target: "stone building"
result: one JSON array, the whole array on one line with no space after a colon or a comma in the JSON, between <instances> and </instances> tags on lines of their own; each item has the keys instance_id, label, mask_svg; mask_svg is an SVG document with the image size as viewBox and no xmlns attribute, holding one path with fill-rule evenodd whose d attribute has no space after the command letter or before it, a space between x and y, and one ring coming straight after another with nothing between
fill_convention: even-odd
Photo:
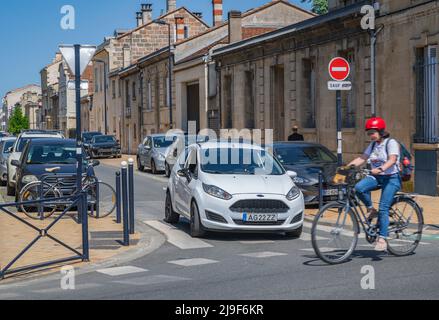
<instances>
[{"instance_id":1,"label":"stone building","mask_svg":"<svg viewBox=\"0 0 439 320\"><path fill-rule=\"evenodd\" d=\"M42 106L40 114L40 129L53 129L57 130L61 128L60 127L58 119L59 109L59 69L62 62L62 57L61 53L56 53L55 57L51 63L43 68L40 72L41 81L42 99Z\"/></svg>"},{"instance_id":2,"label":"stone building","mask_svg":"<svg viewBox=\"0 0 439 320\"><path fill-rule=\"evenodd\" d=\"M41 87L35 84L31 84L26 86L9 91L2 100L3 102L3 113L4 115L3 120L4 124L1 125L6 129L8 120L13 110L16 106L20 106L24 115L26 111L24 105L28 103L28 97L31 104L34 100L38 104L38 100L41 95Z\"/></svg>"},{"instance_id":3,"label":"stone building","mask_svg":"<svg viewBox=\"0 0 439 320\"><path fill-rule=\"evenodd\" d=\"M136 151L134 147L139 143L138 125L136 121L138 114L136 99L139 88L139 79L133 79L129 82L120 80L118 71L131 65L141 58L168 45L168 26L155 22L159 20L170 25L172 42L177 37L188 37L205 31L209 26L197 15L183 7L177 8L174 0L168 0L166 13L153 20L151 4L143 4L140 12L137 13L137 27L128 31L115 31L113 37L108 37L99 47L93 59L94 66L95 88L93 102L96 115L96 130L115 134L121 141L125 152L132 153ZM131 93L129 99L135 102L123 108L122 90L128 89Z\"/></svg>"},{"instance_id":4,"label":"stone building","mask_svg":"<svg viewBox=\"0 0 439 320\"><path fill-rule=\"evenodd\" d=\"M371 116L371 41L369 33L360 27L361 7L373 1L353 1L331 0L329 13L253 38L237 42L212 51L217 68L218 93L214 103L210 105L209 113L220 113L217 126L223 128L247 128L274 129L274 140L285 140L294 125L298 125L308 141L318 141L336 152L336 93L327 90L328 64L334 56L343 56L351 63L351 79L354 89L342 93L343 145L345 160L349 160L362 153L368 142L364 129L364 121ZM439 104L438 87L439 1L417 0L381 0L376 21L378 29L382 30L378 35L376 50L376 70L377 114L387 119L390 133L411 149L419 163L416 174L416 189L422 193L437 194L438 176L438 154L439 144L438 110Z\"/></svg>"},{"instance_id":5,"label":"stone building","mask_svg":"<svg viewBox=\"0 0 439 320\"><path fill-rule=\"evenodd\" d=\"M29 129L38 129L38 110L41 108L42 96L40 92L26 91L22 96L19 103L22 109L24 115L28 118L29 122Z\"/></svg>"}]
</instances>

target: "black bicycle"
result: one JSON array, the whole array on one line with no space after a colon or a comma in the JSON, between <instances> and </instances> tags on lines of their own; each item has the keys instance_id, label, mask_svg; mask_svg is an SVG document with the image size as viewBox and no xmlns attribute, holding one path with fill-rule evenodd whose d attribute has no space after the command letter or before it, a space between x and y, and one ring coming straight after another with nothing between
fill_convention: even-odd
<instances>
[{"instance_id":1,"label":"black bicycle","mask_svg":"<svg viewBox=\"0 0 439 320\"><path fill-rule=\"evenodd\" d=\"M379 226L377 218L370 220L366 217L367 211L360 201L354 189L356 183L370 174L369 170L350 169L346 176L345 183L339 185L340 191L339 200L329 203L320 210L313 222L311 234L314 251L320 259L329 264L340 264L346 262L354 252L358 243L358 239L362 229L369 246L375 242L379 235ZM388 245L388 252L396 256L406 256L413 253L421 241L424 222L422 210L415 200L414 195L399 193L395 197L390 212L390 219Z\"/></svg>"}]
</instances>

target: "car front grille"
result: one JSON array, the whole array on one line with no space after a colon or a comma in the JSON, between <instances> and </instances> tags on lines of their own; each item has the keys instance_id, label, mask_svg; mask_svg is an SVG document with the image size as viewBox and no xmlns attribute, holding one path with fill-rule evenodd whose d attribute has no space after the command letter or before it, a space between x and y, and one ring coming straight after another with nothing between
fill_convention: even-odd
<instances>
[{"instance_id":1,"label":"car front grille","mask_svg":"<svg viewBox=\"0 0 439 320\"><path fill-rule=\"evenodd\" d=\"M243 212L252 213L285 213L289 211L289 207L282 201L278 200L256 199L250 200L241 200L237 202L229 209L234 212L245 213Z\"/></svg>"},{"instance_id":2,"label":"car front grille","mask_svg":"<svg viewBox=\"0 0 439 320\"><path fill-rule=\"evenodd\" d=\"M69 195L71 195L76 189L76 176L45 176L47 177L43 177L42 181L47 184L52 186L56 186L57 189L61 190L64 196ZM46 187L42 188L46 190Z\"/></svg>"},{"instance_id":3,"label":"car front grille","mask_svg":"<svg viewBox=\"0 0 439 320\"><path fill-rule=\"evenodd\" d=\"M284 224L286 220L280 220L273 222L251 222L234 219L234 223L238 225L248 225L267 226L279 226Z\"/></svg>"}]
</instances>

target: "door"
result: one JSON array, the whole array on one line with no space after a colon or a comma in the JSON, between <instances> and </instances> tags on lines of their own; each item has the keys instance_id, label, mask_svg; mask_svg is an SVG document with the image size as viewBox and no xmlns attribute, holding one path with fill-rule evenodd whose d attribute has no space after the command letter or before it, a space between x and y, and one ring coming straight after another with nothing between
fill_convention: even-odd
<instances>
[{"instance_id":1,"label":"door","mask_svg":"<svg viewBox=\"0 0 439 320\"><path fill-rule=\"evenodd\" d=\"M281 65L272 67L271 92L272 101L271 106L271 126L273 130L273 137L274 141L281 141L285 140L285 119L284 78L284 67Z\"/></svg>"},{"instance_id":2,"label":"door","mask_svg":"<svg viewBox=\"0 0 439 320\"><path fill-rule=\"evenodd\" d=\"M151 168L151 157L152 153L153 139L152 137L148 137L146 140L146 142L144 150L145 167L146 166L150 168Z\"/></svg>"},{"instance_id":3,"label":"door","mask_svg":"<svg viewBox=\"0 0 439 320\"><path fill-rule=\"evenodd\" d=\"M200 129L200 99L199 97L200 93L199 84L197 83L195 84L187 85L187 122L192 122L190 121L196 122L196 133L198 133ZM189 130L189 126L188 124L188 128Z\"/></svg>"},{"instance_id":4,"label":"door","mask_svg":"<svg viewBox=\"0 0 439 320\"><path fill-rule=\"evenodd\" d=\"M196 148L191 148L188 152L188 156L184 168L187 172L187 177L183 177L177 176L178 181L176 185L176 199L178 210L186 216L190 216L190 202L192 197L192 193L191 188L193 186L197 173L197 162L196 158L197 152Z\"/></svg>"}]
</instances>

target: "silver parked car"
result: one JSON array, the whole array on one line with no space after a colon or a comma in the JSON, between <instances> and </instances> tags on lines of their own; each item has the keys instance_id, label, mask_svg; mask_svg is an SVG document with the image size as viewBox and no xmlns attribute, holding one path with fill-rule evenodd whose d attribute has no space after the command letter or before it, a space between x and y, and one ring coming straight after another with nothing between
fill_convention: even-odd
<instances>
[{"instance_id":1,"label":"silver parked car","mask_svg":"<svg viewBox=\"0 0 439 320\"><path fill-rule=\"evenodd\" d=\"M139 171L144 171L146 167L154 174L165 171L165 159L168 148L172 145L176 138L175 136L167 136L163 134L157 134L148 136L144 139L143 143L138 146L137 157L137 165Z\"/></svg>"},{"instance_id":2,"label":"silver parked car","mask_svg":"<svg viewBox=\"0 0 439 320\"><path fill-rule=\"evenodd\" d=\"M7 182L7 163L10 153L10 148L12 148L17 138L15 137L4 137L0 139L0 185L5 186Z\"/></svg>"}]
</instances>

